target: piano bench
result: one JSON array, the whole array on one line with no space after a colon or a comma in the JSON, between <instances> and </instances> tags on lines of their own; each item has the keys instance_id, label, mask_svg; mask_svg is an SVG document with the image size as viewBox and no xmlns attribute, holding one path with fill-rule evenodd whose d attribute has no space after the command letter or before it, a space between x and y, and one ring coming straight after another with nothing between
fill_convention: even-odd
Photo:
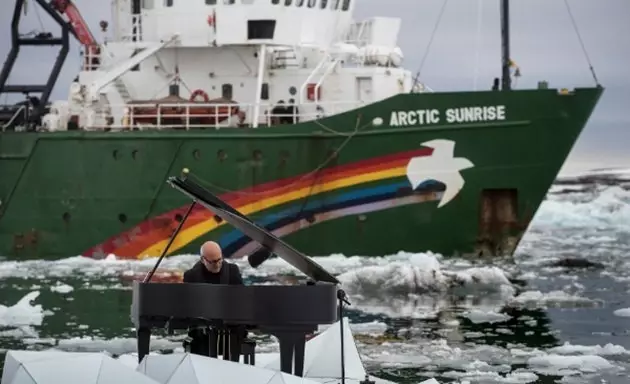
<instances>
[{"instance_id":1,"label":"piano bench","mask_svg":"<svg viewBox=\"0 0 630 384\"><path fill-rule=\"evenodd\" d=\"M243 360L245 364L255 365L255 350L256 344L255 340L251 339L245 339L241 345L241 352L243 356Z\"/></svg>"}]
</instances>

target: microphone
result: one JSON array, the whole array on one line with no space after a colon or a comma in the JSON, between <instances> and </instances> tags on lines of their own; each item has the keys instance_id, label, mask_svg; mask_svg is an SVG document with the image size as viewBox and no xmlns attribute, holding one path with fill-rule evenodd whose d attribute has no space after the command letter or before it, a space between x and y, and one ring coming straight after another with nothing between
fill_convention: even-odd
<instances>
[{"instance_id":1,"label":"microphone","mask_svg":"<svg viewBox=\"0 0 630 384\"><path fill-rule=\"evenodd\" d=\"M254 252L248 256L248 261L249 265L253 268L257 268L270 258L272 254L267 248L261 246Z\"/></svg>"}]
</instances>

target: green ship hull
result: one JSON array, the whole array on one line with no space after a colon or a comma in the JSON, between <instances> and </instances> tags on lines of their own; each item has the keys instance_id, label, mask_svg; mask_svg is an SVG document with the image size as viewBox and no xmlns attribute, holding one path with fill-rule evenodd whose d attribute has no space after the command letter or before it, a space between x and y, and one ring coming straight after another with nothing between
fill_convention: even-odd
<instances>
[{"instance_id":1,"label":"green ship hull","mask_svg":"<svg viewBox=\"0 0 630 384\"><path fill-rule=\"evenodd\" d=\"M253 129L222 129L107 132L5 132L0 135L0 255L16 258L57 258L80 255L102 259L109 254L127 258L139 258L159 255L187 209L188 199L167 185L165 179L187 167L210 190L305 253L313 255L343 254L368 256L430 251L449 256L509 256L513 253L603 92L602 87L578 89L569 93L550 89L505 91L401 94L353 111L310 122ZM168 254L197 253L201 242L215 239L224 247L226 256L241 257L257 246L202 207L194 209Z\"/></svg>"}]
</instances>

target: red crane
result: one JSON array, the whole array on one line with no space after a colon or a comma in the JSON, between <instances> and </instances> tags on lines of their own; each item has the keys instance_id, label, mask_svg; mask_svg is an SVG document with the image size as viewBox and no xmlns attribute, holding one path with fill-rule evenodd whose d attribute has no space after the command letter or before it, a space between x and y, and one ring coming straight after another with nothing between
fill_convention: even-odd
<instances>
[{"instance_id":1,"label":"red crane","mask_svg":"<svg viewBox=\"0 0 630 384\"><path fill-rule=\"evenodd\" d=\"M85 66L87 70L96 69L100 63L100 47L90 30L86 22L75 4L70 0L52 0L50 3L51 7L61 14L66 16L73 32L79 43L85 46Z\"/></svg>"}]
</instances>

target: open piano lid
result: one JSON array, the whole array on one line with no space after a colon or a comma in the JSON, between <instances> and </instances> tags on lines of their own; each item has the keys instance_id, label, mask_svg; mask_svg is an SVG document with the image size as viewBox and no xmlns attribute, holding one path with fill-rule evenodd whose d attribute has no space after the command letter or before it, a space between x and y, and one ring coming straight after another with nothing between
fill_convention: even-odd
<instances>
[{"instance_id":1,"label":"open piano lid","mask_svg":"<svg viewBox=\"0 0 630 384\"><path fill-rule=\"evenodd\" d=\"M212 212L238 229L253 240L261 244L313 280L320 282L327 282L336 284L340 283L337 279L322 267L310 258L295 249L275 236L265 229L259 226L225 202L188 177L186 177L186 170L183 177L169 177L167 181L170 185L187 195L210 210Z\"/></svg>"}]
</instances>

